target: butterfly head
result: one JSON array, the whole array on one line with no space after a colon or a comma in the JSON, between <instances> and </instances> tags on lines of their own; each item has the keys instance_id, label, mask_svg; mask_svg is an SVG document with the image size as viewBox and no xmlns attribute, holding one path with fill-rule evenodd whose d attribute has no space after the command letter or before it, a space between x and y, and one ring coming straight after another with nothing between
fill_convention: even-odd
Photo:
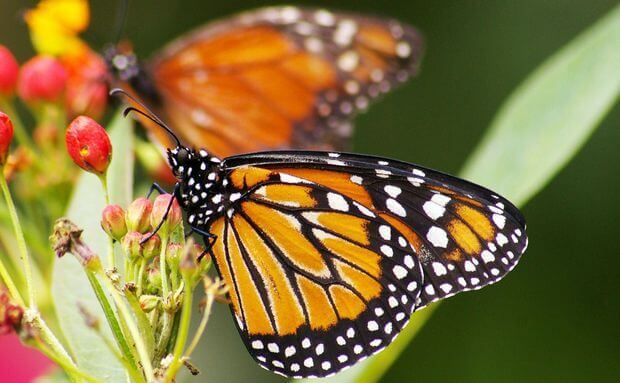
<instances>
[{"instance_id":1,"label":"butterfly head","mask_svg":"<svg viewBox=\"0 0 620 383\"><path fill-rule=\"evenodd\" d=\"M213 156L203 149L197 151L193 149L183 146L178 146L167 151L169 163L175 176L183 187L198 188L194 185L199 184L199 188L203 191L210 189L216 182L219 176L220 162L219 158Z\"/></svg>"},{"instance_id":2,"label":"butterfly head","mask_svg":"<svg viewBox=\"0 0 620 383\"><path fill-rule=\"evenodd\" d=\"M137 57L130 44L126 43L120 43L116 45L111 45L105 48L103 55L110 72L120 82L129 84L140 96L152 103L159 103L160 99L159 94L156 89L153 81L147 72L142 68Z\"/></svg>"}]
</instances>

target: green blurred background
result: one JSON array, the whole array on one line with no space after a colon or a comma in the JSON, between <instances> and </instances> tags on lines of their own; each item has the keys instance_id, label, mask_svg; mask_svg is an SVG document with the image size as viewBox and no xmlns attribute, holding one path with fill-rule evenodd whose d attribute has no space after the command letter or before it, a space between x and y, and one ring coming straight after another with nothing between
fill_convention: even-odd
<instances>
[{"instance_id":1,"label":"green blurred background","mask_svg":"<svg viewBox=\"0 0 620 383\"><path fill-rule=\"evenodd\" d=\"M444 302L381 382L620 382L620 300L618 293L620 274L620 153L620 108L616 107L573 161L524 208L531 245L518 268L500 283L477 292L461 294ZM453 173L458 172L505 98L538 64L618 3L612 0L428 1L318 1L308 4L392 16L417 26L426 36L427 50L420 76L380 102L357 119L354 151L398 158ZM273 2L252 1L131 1L125 36L132 40L138 52L146 58L168 40L209 20ZM225 307L219 307L202 350L203 377L196 380L210 382L281 381L252 362L243 347ZM22 61L32 54L25 27L20 20L20 13L34 2L0 0L0 42L10 47ZM116 1L96 1L92 3L93 21L86 37L96 48L113 39Z\"/></svg>"}]
</instances>

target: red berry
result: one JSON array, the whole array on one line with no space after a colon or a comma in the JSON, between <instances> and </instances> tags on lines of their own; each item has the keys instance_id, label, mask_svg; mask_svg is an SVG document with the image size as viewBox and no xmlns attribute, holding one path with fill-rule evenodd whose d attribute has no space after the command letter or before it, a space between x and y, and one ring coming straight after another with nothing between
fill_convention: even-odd
<instances>
[{"instance_id":1,"label":"red berry","mask_svg":"<svg viewBox=\"0 0 620 383\"><path fill-rule=\"evenodd\" d=\"M26 62L23 66L19 75L17 87L19 96L26 102L37 102L41 101L52 102L56 102L60 100L64 93L66 87L68 76L67 72L60 62L56 59L50 56L38 55Z\"/></svg>"},{"instance_id":2,"label":"red berry","mask_svg":"<svg viewBox=\"0 0 620 383\"><path fill-rule=\"evenodd\" d=\"M99 175L104 174L108 167L112 156L112 146L108 135L104 128L91 118L84 116L79 116L70 123L65 136L68 153L76 164L85 170Z\"/></svg>"},{"instance_id":3,"label":"red berry","mask_svg":"<svg viewBox=\"0 0 620 383\"><path fill-rule=\"evenodd\" d=\"M13 125L8 115L0 111L0 165L3 166L6 162L8 155L9 149L13 136L14 130Z\"/></svg>"},{"instance_id":4,"label":"red berry","mask_svg":"<svg viewBox=\"0 0 620 383\"><path fill-rule=\"evenodd\" d=\"M16 86L19 72L19 64L11 52L4 46L0 44L0 97L5 96L9 96L13 94Z\"/></svg>"}]
</instances>

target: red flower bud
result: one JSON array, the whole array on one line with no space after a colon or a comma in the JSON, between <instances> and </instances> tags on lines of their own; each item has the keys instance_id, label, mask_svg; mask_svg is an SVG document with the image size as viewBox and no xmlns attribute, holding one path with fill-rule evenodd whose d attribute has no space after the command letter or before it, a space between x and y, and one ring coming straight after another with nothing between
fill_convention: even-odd
<instances>
[{"instance_id":1,"label":"red flower bud","mask_svg":"<svg viewBox=\"0 0 620 383\"><path fill-rule=\"evenodd\" d=\"M149 231L150 227L150 217L153 206L152 202L146 198L142 197L133 201L129 206L127 210L126 220L126 224L129 231L136 231L142 233Z\"/></svg>"},{"instance_id":2,"label":"red flower bud","mask_svg":"<svg viewBox=\"0 0 620 383\"><path fill-rule=\"evenodd\" d=\"M125 221L125 213L123 209L118 205L108 205L103 209L102 216L101 225L104 231L112 238L117 241L120 241L123 236L127 233L127 229Z\"/></svg>"},{"instance_id":3,"label":"red flower bud","mask_svg":"<svg viewBox=\"0 0 620 383\"><path fill-rule=\"evenodd\" d=\"M68 153L76 164L85 170L99 175L104 174L108 167L112 156L112 147L109 137L104 128L92 119L85 116L79 116L70 123L65 136Z\"/></svg>"},{"instance_id":4,"label":"red flower bud","mask_svg":"<svg viewBox=\"0 0 620 383\"><path fill-rule=\"evenodd\" d=\"M6 162L8 155L9 149L13 136L14 131L12 122L6 113L0 112L0 166L4 166Z\"/></svg>"},{"instance_id":5,"label":"red flower bud","mask_svg":"<svg viewBox=\"0 0 620 383\"><path fill-rule=\"evenodd\" d=\"M19 71L19 65L12 53L4 46L0 44L0 97L7 96L11 96L14 92L18 77Z\"/></svg>"},{"instance_id":6,"label":"red flower bud","mask_svg":"<svg viewBox=\"0 0 620 383\"><path fill-rule=\"evenodd\" d=\"M133 262L138 259L141 255L141 242L143 238L142 234L138 232L128 232L124 237L122 243L122 247L126 255L132 263Z\"/></svg>"},{"instance_id":7,"label":"red flower bud","mask_svg":"<svg viewBox=\"0 0 620 383\"><path fill-rule=\"evenodd\" d=\"M160 194L155 200L152 211L150 221L153 228L157 227L162 221L166 217L165 221L160 228L160 232L162 236L168 235L182 222L182 214L181 209L175 197L170 194ZM168 208L172 198L172 204L168 210Z\"/></svg>"},{"instance_id":8,"label":"red flower bud","mask_svg":"<svg viewBox=\"0 0 620 383\"><path fill-rule=\"evenodd\" d=\"M158 256L161 248L161 241L160 237L156 234L151 236L151 233L145 233L142 239L150 238L146 242L142 244L142 251L143 257L147 259L153 259L157 254Z\"/></svg>"},{"instance_id":9,"label":"red flower bud","mask_svg":"<svg viewBox=\"0 0 620 383\"><path fill-rule=\"evenodd\" d=\"M26 62L23 66L19 75L17 87L19 96L26 102L35 102L40 101L55 102L60 100L65 90L68 76L65 69L58 60L50 56L38 55Z\"/></svg>"}]
</instances>

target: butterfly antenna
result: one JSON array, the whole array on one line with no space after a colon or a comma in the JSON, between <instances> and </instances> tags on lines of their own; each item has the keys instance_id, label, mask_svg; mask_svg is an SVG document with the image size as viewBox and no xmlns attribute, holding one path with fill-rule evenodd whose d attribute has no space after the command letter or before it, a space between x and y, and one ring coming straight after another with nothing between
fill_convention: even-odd
<instances>
[{"instance_id":1,"label":"butterfly antenna","mask_svg":"<svg viewBox=\"0 0 620 383\"><path fill-rule=\"evenodd\" d=\"M174 133L170 127L158 117L146 106L124 90L119 88L115 88L110 91L110 96L114 96L119 94L126 97L136 104L140 106L140 108L130 106L124 109L123 116L125 117L132 111L137 113L145 117L159 126L165 130L175 141L178 147L182 145L179 139Z\"/></svg>"},{"instance_id":2,"label":"butterfly antenna","mask_svg":"<svg viewBox=\"0 0 620 383\"><path fill-rule=\"evenodd\" d=\"M128 13L128 6L129 0L120 0L118 6L115 21L116 19L115 32L116 35L114 41L113 39L115 45L119 43L121 39L122 35L124 31Z\"/></svg>"}]
</instances>

